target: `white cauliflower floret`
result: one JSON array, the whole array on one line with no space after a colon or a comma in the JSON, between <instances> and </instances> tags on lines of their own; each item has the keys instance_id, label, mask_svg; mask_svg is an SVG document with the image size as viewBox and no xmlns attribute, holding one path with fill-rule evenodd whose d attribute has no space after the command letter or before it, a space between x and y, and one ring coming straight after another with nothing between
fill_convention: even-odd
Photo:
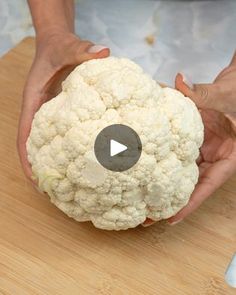
<instances>
[{"instance_id":1,"label":"white cauliflower floret","mask_svg":"<svg viewBox=\"0 0 236 295\"><path fill-rule=\"evenodd\" d=\"M203 138L203 125L198 123L201 122L201 118L199 112L196 112L196 109L194 103L177 90L169 88L164 88L162 94L161 100L163 103L163 110L166 114L169 119L171 127L171 131L173 135L173 149L179 158L183 161L191 162L195 160L198 156L199 152L199 146L201 146Z\"/></svg>"},{"instance_id":2,"label":"white cauliflower floret","mask_svg":"<svg viewBox=\"0 0 236 295\"><path fill-rule=\"evenodd\" d=\"M61 93L43 105L35 115L27 144L28 158L32 166L32 170L41 190L47 192L51 200L55 205L69 216L78 221L91 221L96 227L109 230L118 230L132 228L144 222L146 218L159 220L171 217L186 205L198 179L198 168L195 162L199 154L199 149L203 140L203 126L199 112L193 102L176 90L169 88L162 88L153 80L137 65L128 59L111 57L103 59L90 60L75 68L63 83ZM94 153L94 143L97 135L104 128L113 124L124 124L134 129L140 137L142 144L142 152L139 161L131 168L123 172L114 172L106 169L98 163Z\"/></svg>"}]
</instances>

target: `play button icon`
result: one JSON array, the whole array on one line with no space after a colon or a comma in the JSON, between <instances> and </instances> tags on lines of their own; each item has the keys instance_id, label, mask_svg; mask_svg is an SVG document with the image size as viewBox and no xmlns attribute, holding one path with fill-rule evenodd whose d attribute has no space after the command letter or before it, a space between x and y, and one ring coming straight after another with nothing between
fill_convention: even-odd
<instances>
[{"instance_id":1,"label":"play button icon","mask_svg":"<svg viewBox=\"0 0 236 295\"><path fill-rule=\"evenodd\" d=\"M139 159L141 155L142 150L142 146L141 141L138 135L133 129L128 126L120 124L114 124L104 128L97 136L95 142L94 147L94 151L97 159L100 164L107 169L112 171L121 172L129 169L136 164Z\"/></svg>"},{"instance_id":2,"label":"play button icon","mask_svg":"<svg viewBox=\"0 0 236 295\"><path fill-rule=\"evenodd\" d=\"M126 150L127 150L127 146L124 145L114 140L110 140L110 156L112 157Z\"/></svg>"}]
</instances>

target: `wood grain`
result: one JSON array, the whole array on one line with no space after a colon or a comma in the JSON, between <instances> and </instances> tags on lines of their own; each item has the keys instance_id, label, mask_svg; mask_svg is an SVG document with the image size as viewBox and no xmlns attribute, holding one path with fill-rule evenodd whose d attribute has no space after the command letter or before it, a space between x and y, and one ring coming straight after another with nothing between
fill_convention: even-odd
<instances>
[{"instance_id":1,"label":"wood grain","mask_svg":"<svg viewBox=\"0 0 236 295\"><path fill-rule=\"evenodd\" d=\"M50 203L47 197L42 196L28 183L23 174L18 160L15 141L23 86L34 52L34 42L33 38L27 38L15 48L0 60L0 99L1 103L0 116L0 270L0 295L72 295L77 294L124 295L162 295L169 294L186 295L190 294L209 295L218 294L226 295L236 294L236 290L228 287L224 281L224 272L236 248L236 177L231 179L194 214L178 225L171 227L162 222L149 228L139 228L123 232L108 232L95 229L90 223L78 223L67 217Z\"/></svg>"}]
</instances>

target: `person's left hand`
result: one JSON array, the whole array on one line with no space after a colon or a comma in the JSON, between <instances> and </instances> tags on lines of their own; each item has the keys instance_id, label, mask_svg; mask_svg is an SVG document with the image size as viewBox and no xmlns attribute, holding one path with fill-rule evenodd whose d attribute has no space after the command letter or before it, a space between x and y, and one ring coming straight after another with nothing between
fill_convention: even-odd
<instances>
[{"instance_id":1,"label":"person's left hand","mask_svg":"<svg viewBox=\"0 0 236 295\"><path fill-rule=\"evenodd\" d=\"M228 179L236 172L236 64L236 57L234 57L230 65L221 72L212 84L187 85L182 75L178 74L176 78L176 88L184 94L192 99L200 109L205 129L204 133L204 142L200 150L200 155L197 163L199 167L199 179L197 184L188 204L174 216L168 219L168 224L176 224L182 220L200 206L202 202L206 199L213 193ZM143 225L148 226L156 222L148 218Z\"/></svg>"},{"instance_id":2,"label":"person's left hand","mask_svg":"<svg viewBox=\"0 0 236 295\"><path fill-rule=\"evenodd\" d=\"M178 74L176 78L176 88L184 94L192 99L200 109L204 125L204 142L200 150L200 156L197 162L200 174L198 182L188 204L179 212L167 221L171 224L175 224L182 220L200 206L202 202L210 196L236 172L236 71L235 60L233 59L230 65L221 72L212 84L203 84L195 85L191 88L185 83L182 75Z\"/></svg>"},{"instance_id":3,"label":"person's left hand","mask_svg":"<svg viewBox=\"0 0 236 295\"><path fill-rule=\"evenodd\" d=\"M201 110L201 114L205 128L204 134L205 139L200 151L200 155L197 162L199 169L199 179L195 188L187 205L174 216L167 221L171 224L175 224L183 220L187 216L200 206L202 202L218 189L222 184L234 174L236 170L236 137L234 132L232 123L221 113L211 110Z\"/></svg>"}]
</instances>

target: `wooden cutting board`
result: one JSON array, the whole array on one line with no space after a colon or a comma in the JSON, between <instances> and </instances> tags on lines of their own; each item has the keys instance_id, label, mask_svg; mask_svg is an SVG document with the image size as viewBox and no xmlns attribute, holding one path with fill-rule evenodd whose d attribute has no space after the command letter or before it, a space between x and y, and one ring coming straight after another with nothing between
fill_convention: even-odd
<instances>
[{"instance_id":1,"label":"wooden cutting board","mask_svg":"<svg viewBox=\"0 0 236 295\"><path fill-rule=\"evenodd\" d=\"M175 226L169 226L162 222L148 228L139 227L135 229L121 232L109 232L96 229L89 223L78 223L69 218L52 205L46 196L40 195L28 182L22 172L18 159L16 148L16 139L17 125L20 109L23 85L34 54L34 39L27 38L0 60L0 218L0 295L84 295L121 295L190 294L209 295L220 294L224 295L236 294L236 289L228 287L224 281L224 272L236 248L236 177L232 178L220 189L198 210L183 222Z\"/></svg>"}]
</instances>

